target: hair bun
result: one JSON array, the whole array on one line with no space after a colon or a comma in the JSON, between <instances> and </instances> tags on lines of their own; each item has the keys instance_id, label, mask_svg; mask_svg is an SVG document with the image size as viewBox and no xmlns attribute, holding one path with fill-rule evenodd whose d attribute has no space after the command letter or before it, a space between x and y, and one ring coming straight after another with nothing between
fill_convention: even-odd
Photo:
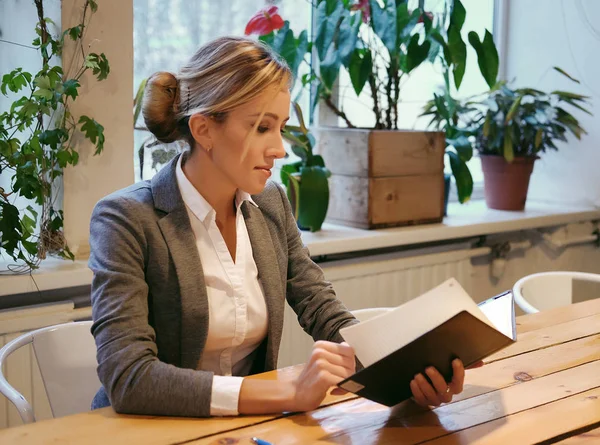
<instances>
[{"instance_id":1,"label":"hair bun","mask_svg":"<svg viewBox=\"0 0 600 445\"><path fill-rule=\"evenodd\" d=\"M179 131L176 117L179 99L179 92L178 81L175 75L169 72L156 72L148 80L145 88L142 112L146 126L151 133L160 141L166 143L173 142L183 138Z\"/></svg>"}]
</instances>

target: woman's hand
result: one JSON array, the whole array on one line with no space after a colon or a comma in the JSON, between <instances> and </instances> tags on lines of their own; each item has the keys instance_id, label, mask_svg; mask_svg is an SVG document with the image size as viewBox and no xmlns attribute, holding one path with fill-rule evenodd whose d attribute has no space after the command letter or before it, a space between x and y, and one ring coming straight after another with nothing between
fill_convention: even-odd
<instances>
[{"instance_id":1,"label":"woman's hand","mask_svg":"<svg viewBox=\"0 0 600 445\"><path fill-rule=\"evenodd\" d=\"M410 384L414 400L421 406L438 406L443 403L451 402L453 395L463 392L463 388L465 373L465 369L462 363L458 358L452 361L453 373L453 377L451 382L447 384L443 376L433 367L428 367L425 372L433 384L429 383L423 374L417 374ZM467 369L471 369L483 366L483 362L477 362Z\"/></svg>"},{"instance_id":2,"label":"woman's hand","mask_svg":"<svg viewBox=\"0 0 600 445\"><path fill-rule=\"evenodd\" d=\"M294 382L294 411L309 411L317 408L325 397L329 389L355 372L355 358L353 349L346 343L339 344L325 341L317 341L314 346L308 362L300 375Z\"/></svg>"}]
</instances>

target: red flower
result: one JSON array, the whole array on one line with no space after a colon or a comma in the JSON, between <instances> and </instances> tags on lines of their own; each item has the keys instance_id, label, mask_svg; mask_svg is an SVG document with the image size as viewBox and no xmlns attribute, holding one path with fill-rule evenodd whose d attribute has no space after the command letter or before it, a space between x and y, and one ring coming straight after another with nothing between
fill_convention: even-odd
<instances>
[{"instance_id":1,"label":"red flower","mask_svg":"<svg viewBox=\"0 0 600 445\"><path fill-rule=\"evenodd\" d=\"M368 23L370 18L370 9L369 0L359 0L358 3L351 6L351 10L354 11L360 10L362 13L362 20L364 23Z\"/></svg>"},{"instance_id":2,"label":"red flower","mask_svg":"<svg viewBox=\"0 0 600 445\"><path fill-rule=\"evenodd\" d=\"M260 36L268 34L284 26L284 21L278 13L278 6L270 6L270 7L259 10L249 21L246 26L245 35L256 34Z\"/></svg>"},{"instance_id":3,"label":"red flower","mask_svg":"<svg viewBox=\"0 0 600 445\"><path fill-rule=\"evenodd\" d=\"M433 19L433 13L429 12L424 12L419 18L418 22L416 23L423 23L424 21L424 20L423 16L426 15L429 19L431 22Z\"/></svg>"}]
</instances>

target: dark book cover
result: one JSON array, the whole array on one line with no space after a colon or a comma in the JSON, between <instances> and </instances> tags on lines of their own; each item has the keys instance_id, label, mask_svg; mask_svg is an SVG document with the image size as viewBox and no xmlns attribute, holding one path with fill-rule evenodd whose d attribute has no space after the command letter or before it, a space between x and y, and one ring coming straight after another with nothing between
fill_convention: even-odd
<instances>
[{"instance_id":1,"label":"dark book cover","mask_svg":"<svg viewBox=\"0 0 600 445\"><path fill-rule=\"evenodd\" d=\"M466 368L514 342L513 340L466 311L462 311L445 322L408 344L358 372L338 384L347 391L388 406L393 406L411 397L410 383L416 374L421 373L429 366L434 366L449 383L452 378L452 360L459 357Z\"/></svg>"}]
</instances>

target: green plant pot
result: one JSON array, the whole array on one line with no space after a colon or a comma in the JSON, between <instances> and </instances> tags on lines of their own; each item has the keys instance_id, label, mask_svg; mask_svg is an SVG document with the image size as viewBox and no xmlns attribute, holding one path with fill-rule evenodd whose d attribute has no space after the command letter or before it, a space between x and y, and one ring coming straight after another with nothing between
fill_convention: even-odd
<instances>
[{"instance_id":1,"label":"green plant pot","mask_svg":"<svg viewBox=\"0 0 600 445\"><path fill-rule=\"evenodd\" d=\"M447 212L449 196L450 187L451 183L451 179L452 175L450 174L444 174L444 182L445 186L444 191L444 216L447 216Z\"/></svg>"},{"instance_id":2,"label":"green plant pot","mask_svg":"<svg viewBox=\"0 0 600 445\"><path fill-rule=\"evenodd\" d=\"M299 173L293 174L299 184L299 189L288 186L287 193L297 225L300 230L316 232L320 230L327 214L329 197L329 189L327 181L325 187L316 189L313 183L311 188L307 183L303 184ZM300 196L297 196L298 189ZM316 203L321 203L321 205L316 205Z\"/></svg>"}]
</instances>

